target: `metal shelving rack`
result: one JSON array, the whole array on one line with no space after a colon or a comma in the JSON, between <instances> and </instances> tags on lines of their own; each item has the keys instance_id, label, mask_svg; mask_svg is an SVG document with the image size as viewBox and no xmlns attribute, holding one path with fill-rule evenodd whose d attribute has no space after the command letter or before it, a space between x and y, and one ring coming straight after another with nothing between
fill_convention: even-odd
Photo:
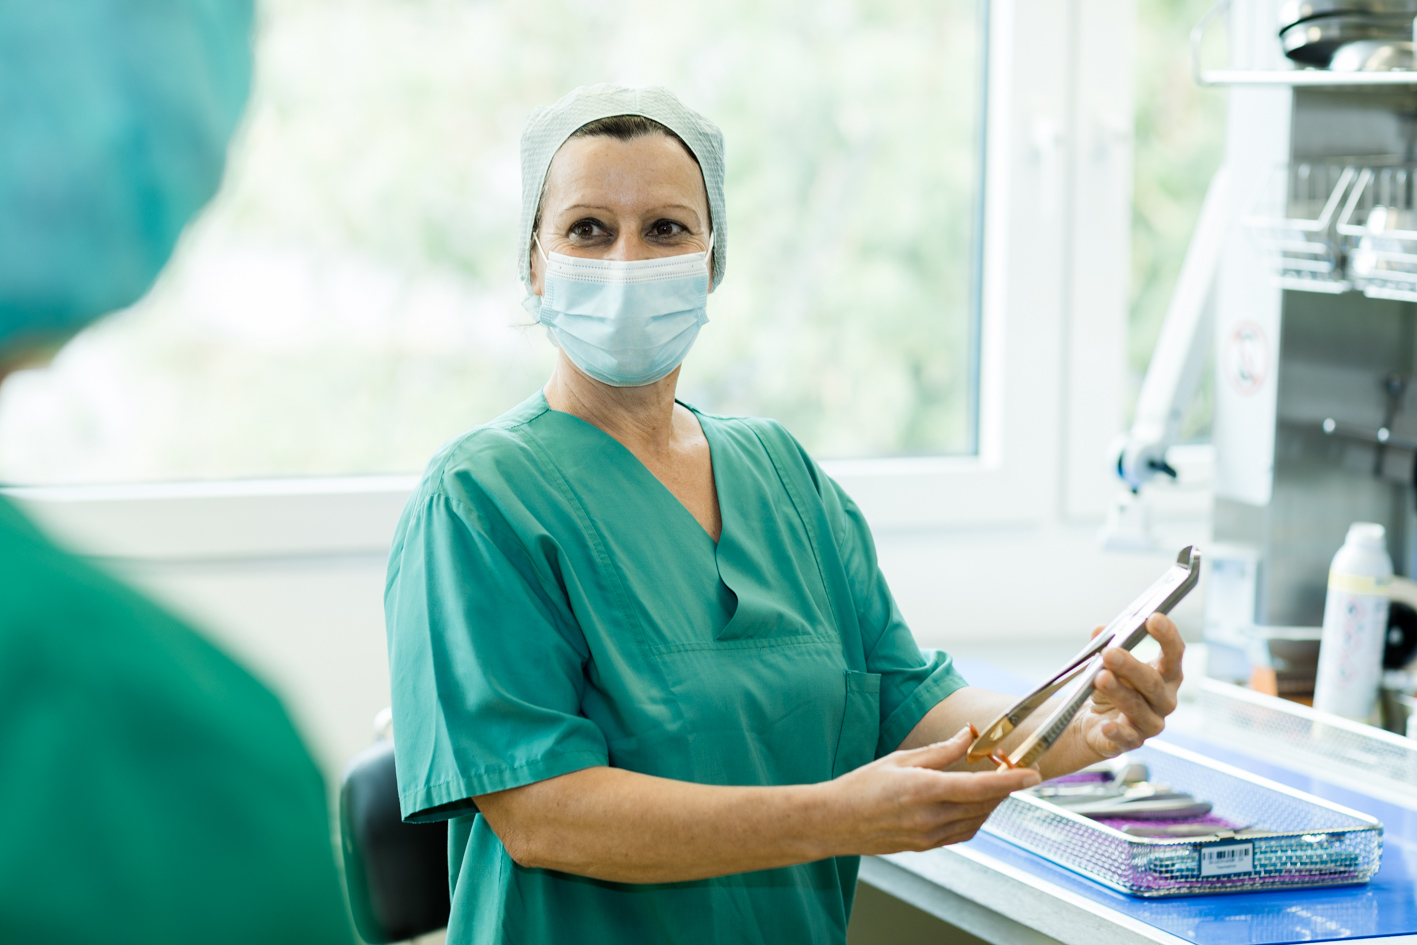
<instances>
[{"instance_id":1,"label":"metal shelving rack","mask_svg":"<svg viewBox=\"0 0 1417 945\"><path fill-rule=\"evenodd\" d=\"M1403 87L1417 86L1417 70L1381 72L1333 72L1325 69L1309 68L1296 68L1279 70L1203 69L1201 63L1201 49L1204 36L1210 26L1230 8L1230 0L1219 0L1193 29L1190 38L1192 70L1194 80L1198 86L1229 86L1234 85L1324 88Z\"/></svg>"}]
</instances>

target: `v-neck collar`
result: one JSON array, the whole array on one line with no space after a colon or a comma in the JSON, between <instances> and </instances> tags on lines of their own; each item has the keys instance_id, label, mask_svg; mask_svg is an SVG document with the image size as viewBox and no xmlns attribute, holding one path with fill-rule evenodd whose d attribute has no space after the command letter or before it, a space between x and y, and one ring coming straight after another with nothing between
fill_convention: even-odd
<instances>
[{"instance_id":1,"label":"v-neck collar","mask_svg":"<svg viewBox=\"0 0 1417 945\"><path fill-rule=\"evenodd\" d=\"M675 398L675 403L683 406L694 415L710 451L710 462L720 519L720 536L716 542L687 507L633 452L616 438L594 424L572 413L551 408L545 397L544 390L538 390L535 405L540 408L529 420L543 414L564 418L593 436L606 440L611 451L619 451L628 465L637 470L634 475L643 476L660 495L669 500L708 543L717 557L729 532L729 520L719 463L719 450L701 413L691 405Z\"/></svg>"}]
</instances>

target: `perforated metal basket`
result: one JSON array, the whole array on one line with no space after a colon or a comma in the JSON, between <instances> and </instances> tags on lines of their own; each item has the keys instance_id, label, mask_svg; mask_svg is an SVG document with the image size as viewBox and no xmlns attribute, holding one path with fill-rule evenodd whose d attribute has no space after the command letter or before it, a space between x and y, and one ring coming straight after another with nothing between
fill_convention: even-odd
<instances>
[{"instance_id":1,"label":"perforated metal basket","mask_svg":"<svg viewBox=\"0 0 1417 945\"><path fill-rule=\"evenodd\" d=\"M1144 898L1366 883L1380 867L1383 825L1371 817L1248 774L1169 745L1154 744L1133 754L1150 768L1151 779L1214 804L1213 816L1256 833L1228 839L1138 837L1057 806L1026 791L1006 799L982 829L1119 891Z\"/></svg>"},{"instance_id":2,"label":"perforated metal basket","mask_svg":"<svg viewBox=\"0 0 1417 945\"><path fill-rule=\"evenodd\" d=\"M1303 705L1211 679L1201 679L1198 686L1199 727L1209 739L1244 749L1247 753L1291 766L1297 764L1367 788L1380 787L1409 797L1417 786L1417 739L1403 737L1371 726L1324 713Z\"/></svg>"}]
</instances>

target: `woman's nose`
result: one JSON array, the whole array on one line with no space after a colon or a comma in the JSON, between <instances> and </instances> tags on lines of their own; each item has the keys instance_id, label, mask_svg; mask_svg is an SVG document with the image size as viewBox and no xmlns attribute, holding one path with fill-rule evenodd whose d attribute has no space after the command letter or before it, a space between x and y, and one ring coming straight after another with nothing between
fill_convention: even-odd
<instances>
[{"instance_id":1,"label":"woman's nose","mask_svg":"<svg viewBox=\"0 0 1417 945\"><path fill-rule=\"evenodd\" d=\"M653 258L660 254L654 246L644 239L643 235L637 232L629 232L628 228L620 233L605 258L617 261L632 261Z\"/></svg>"}]
</instances>

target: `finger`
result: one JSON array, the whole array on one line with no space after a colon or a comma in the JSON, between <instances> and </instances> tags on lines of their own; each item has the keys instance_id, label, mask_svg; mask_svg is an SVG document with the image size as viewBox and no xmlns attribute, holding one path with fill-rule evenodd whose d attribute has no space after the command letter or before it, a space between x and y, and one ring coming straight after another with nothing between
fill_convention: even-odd
<instances>
[{"instance_id":1,"label":"finger","mask_svg":"<svg viewBox=\"0 0 1417 945\"><path fill-rule=\"evenodd\" d=\"M967 841L973 837L983 825L988 816L982 816L953 823L934 832L927 838L928 848L934 848Z\"/></svg>"},{"instance_id":2,"label":"finger","mask_svg":"<svg viewBox=\"0 0 1417 945\"><path fill-rule=\"evenodd\" d=\"M946 845L955 843L966 842L974 837L982 827L984 823L983 819L960 824L958 828L949 834L942 845Z\"/></svg>"},{"instance_id":3,"label":"finger","mask_svg":"<svg viewBox=\"0 0 1417 945\"><path fill-rule=\"evenodd\" d=\"M968 841L976 835L979 827L967 830L956 829L930 836L920 847L920 851L932 850Z\"/></svg>"},{"instance_id":4,"label":"finger","mask_svg":"<svg viewBox=\"0 0 1417 945\"><path fill-rule=\"evenodd\" d=\"M918 748L894 753L895 760L901 766L912 766L943 770L963 757L974 736L970 727L966 726L948 740L938 742Z\"/></svg>"},{"instance_id":5,"label":"finger","mask_svg":"<svg viewBox=\"0 0 1417 945\"><path fill-rule=\"evenodd\" d=\"M1096 679L1095 686L1136 729L1151 734L1159 733L1164 727L1164 716L1135 690L1121 682L1108 670L1103 670Z\"/></svg>"},{"instance_id":6,"label":"finger","mask_svg":"<svg viewBox=\"0 0 1417 945\"><path fill-rule=\"evenodd\" d=\"M1176 683L1182 679L1182 667L1185 645L1176 625L1168 616L1161 614L1154 614L1147 620L1147 631L1160 644L1162 652L1155 664L1165 682Z\"/></svg>"},{"instance_id":7,"label":"finger","mask_svg":"<svg viewBox=\"0 0 1417 945\"><path fill-rule=\"evenodd\" d=\"M937 832L953 828L960 824L975 822L981 823L996 809L1004 798L1000 798L985 802L963 803L946 802L931 804L929 808L929 817L923 821L928 830Z\"/></svg>"},{"instance_id":8,"label":"finger","mask_svg":"<svg viewBox=\"0 0 1417 945\"><path fill-rule=\"evenodd\" d=\"M1110 721L1104 724L1101 730L1103 735L1121 752L1130 751L1140 747L1145 741L1145 737L1132 725L1126 719Z\"/></svg>"},{"instance_id":9,"label":"finger","mask_svg":"<svg viewBox=\"0 0 1417 945\"><path fill-rule=\"evenodd\" d=\"M1103 625L1099 625L1092 630L1090 635L1090 639L1094 639L1105 629Z\"/></svg>"},{"instance_id":10,"label":"finger","mask_svg":"<svg viewBox=\"0 0 1417 945\"><path fill-rule=\"evenodd\" d=\"M959 830L967 829L968 825L982 823L999 804L1001 800L984 803L920 803L907 810L899 825L906 837L913 838L912 844L926 849L935 844L934 838Z\"/></svg>"},{"instance_id":11,"label":"finger","mask_svg":"<svg viewBox=\"0 0 1417 945\"><path fill-rule=\"evenodd\" d=\"M1164 726L1164 718L1169 710L1163 711L1164 706L1157 706L1150 703L1147 698L1108 670L1104 670L1098 675L1095 685L1097 692L1104 696L1104 701L1140 731L1150 734L1157 734ZM1165 694L1162 698L1163 704L1170 696Z\"/></svg>"},{"instance_id":12,"label":"finger","mask_svg":"<svg viewBox=\"0 0 1417 945\"><path fill-rule=\"evenodd\" d=\"M1000 800L1013 792L1035 786L1042 780L1036 769L1028 768L1019 769L994 772L952 772L942 774L932 794L935 800L957 803L973 803Z\"/></svg>"},{"instance_id":13,"label":"finger","mask_svg":"<svg viewBox=\"0 0 1417 945\"><path fill-rule=\"evenodd\" d=\"M1115 678L1138 694L1156 711L1164 716L1174 710L1174 693L1162 678L1157 668L1138 659L1133 655L1123 650L1113 648L1103 653L1103 665Z\"/></svg>"}]
</instances>

